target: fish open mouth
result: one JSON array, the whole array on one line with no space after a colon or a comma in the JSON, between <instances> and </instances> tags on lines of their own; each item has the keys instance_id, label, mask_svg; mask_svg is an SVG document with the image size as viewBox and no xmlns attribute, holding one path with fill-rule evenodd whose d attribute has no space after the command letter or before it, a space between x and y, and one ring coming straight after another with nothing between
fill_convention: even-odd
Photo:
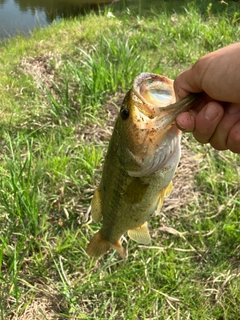
<instances>
[{"instance_id":1,"label":"fish open mouth","mask_svg":"<svg viewBox=\"0 0 240 320\"><path fill-rule=\"evenodd\" d=\"M152 78L146 78L142 83L139 89L140 89L140 93L143 98L147 100L148 103L151 103L157 107L161 108L168 105L172 103L175 98L171 83L166 82L166 79L156 79L156 77Z\"/></svg>"},{"instance_id":2,"label":"fish open mouth","mask_svg":"<svg viewBox=\"0 0 240 320\"><path fill-rule=\"evenodd\" d=\"M136 76L133 86L132 94L137 96L138 99L133 99L137 102L137 106L139 110L150 118L154 118L160 116L166 111L170 116L171 113L171 121L173 121L179 113L189 110L199 98L201 94L191 94L183 99L175 103L175 95L173 87L173 81L163 76L150 73L141 73L137 78Z\"/></svg>"}]
</instances>

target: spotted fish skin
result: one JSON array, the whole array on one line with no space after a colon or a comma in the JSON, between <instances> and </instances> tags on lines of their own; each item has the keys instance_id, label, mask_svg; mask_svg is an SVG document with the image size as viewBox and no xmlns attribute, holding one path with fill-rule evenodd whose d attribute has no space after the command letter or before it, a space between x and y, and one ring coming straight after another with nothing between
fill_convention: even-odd
<instances>
[{"instance_id":1,"label":"spotted fish skin","mask_svg":"<svg viewBox=\"0 0 240 320\"><path fill-rule=\"evenodd\" d=\"M165 77L149 73L141 73L134 81L132 89L126 94L116 121L105 160L100 184L95 192L91 203L92 217L95 222L102 220L102 227L89 243L86 251L89 256L98 257L105 253L113 246L124 259L125 255L120 239L127 231L130 238L140 243L147 244L151 241L147 223L155 211L160 211L164 199L171 191L173 177L179 162L181 152L180 143L180 132L175 124L175 119L179 113L189 109L198 97L192 95L176 103L173 87L173 81Z\"/></svg>"}]
</instances>

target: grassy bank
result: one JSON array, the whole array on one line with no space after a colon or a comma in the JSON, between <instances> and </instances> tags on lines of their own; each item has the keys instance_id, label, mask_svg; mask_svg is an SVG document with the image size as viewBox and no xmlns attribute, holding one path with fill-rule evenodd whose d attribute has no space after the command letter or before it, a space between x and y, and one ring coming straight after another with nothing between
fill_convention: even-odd
<instances>
[{"instance_id":1,"label":"grassy bank","mask_svg":"<svg viewBox=\"0 0 240 320\"><path fill-rule=\"evenodd\" d=\"M183 134L183 154L179 169L174 179L174 191L166 201L161 215L151 220L152 244L148 247L140 246L126 238L123 243L129 254L125 263L112 251L97 261L88 258L84 250L90 238L99 227L91 222L88 207L95 188L99 181L104 156L118 107L136 75L143 71L155 72L173 78L203 54L233 42L240 41L239 10L236 3L221 4L217 2L210 3L202 1L201 5L190 3L176 13L160 3L158 9L141 13L125 9L122 13L108 9L98 15L90 14L81 18L56 23L43 30L35 30L29 39L18 37L0 45L0 137L1 141L0 222L0 319L205 319L214 320L239 318L240 310L239 248L240 244L239 214L240 210L239 177L240 157L229 152L212 151L208 146L200 146L187 134Z\"/></svg>"}]
</instances>

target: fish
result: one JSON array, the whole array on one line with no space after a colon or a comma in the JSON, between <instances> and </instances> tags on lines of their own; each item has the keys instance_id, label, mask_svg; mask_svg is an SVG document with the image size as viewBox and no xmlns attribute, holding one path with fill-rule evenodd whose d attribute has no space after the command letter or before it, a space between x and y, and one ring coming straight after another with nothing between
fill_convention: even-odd
<instances>
[{"instance_id":1,"label":"fish","mask_svg":"<svg viewBox=\"0 0 240 320\"><path fill-rule=\"evenodd\" d=\"M132 87L125 96L115 123L105 159L100 183L91 200L91 210L92 220L97 223L102 219L102 225L100 229L93 237L85 250L90 257L99 257L114 247L120 255L125 260L125 251L121 243L122 236L127 232L130 239L142 244L149 244L151 240L148 223L154 212L159 212L162 206L164 198L168 196L172 189L172 179L179 163L181 152L180 142L181 134L174 121L178 114L189 109L198 99L198 94L192 94L177 102L173 87L173 80L161 75L145 72L140 74L134 79Z\"/></svg>"}]
</instances>

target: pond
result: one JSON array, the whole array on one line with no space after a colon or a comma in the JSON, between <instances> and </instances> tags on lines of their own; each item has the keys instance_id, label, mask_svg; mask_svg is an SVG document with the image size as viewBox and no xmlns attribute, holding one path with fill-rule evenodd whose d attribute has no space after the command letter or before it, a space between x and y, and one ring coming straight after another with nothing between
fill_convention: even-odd
<instances>
[{"instance_id":1,"label":"pond","mask_svg":"<svg viewBox=\"0 0 240 320\"><path fill-rule=\"evenodd\" d=\"M0 0L0 39L8 38L20 33L23 34L28 35L31 30L35 27L42 27L46 26L56 19L72 17L89 12L89 10L98 10L104 4L111 4L113 8L121 10L127 7L140 9L148 7L154 4L159 4L159 0L81 0Z\"/></svg>"},{"instance_id":2,"label":"pond","mask_svg":"<svg viewBox=\"0 0 240 320\"><path fill-rule=\"evenodd\" d=\"M72 17L85 14L91 10L99 11L99 6L108 5L111 9L116 10L121 12L127 8L141 14L146 12L155 7L158 10L164 10L166 9L174 12L184 8L189 2L189 0L119 0L0 0L0 40L11 37L14 35L19 33L27 35L35 27L42 27L46 26L57 19ZM213 1L213 7L226 7L226 2L217 1ZM198 6L206 9L206 7L210 1L205 0L203 1L198 1ZM230 0L225 0L229 3L233 1Z\"/></svg>"},{"instance_id":3,"label":"pond","mask_svg":"<svg viewBox=\"0 0 240 320\"><path fill-rule=\"evenodd\" d=\"M7 38L19 33L27 34L35 27L43 27L50 24L53 20L63 18L79 15L95 8L97 10L99 4L112 2L112 0L0 0L0 39Z\"/></svg>"}]
</instances>

